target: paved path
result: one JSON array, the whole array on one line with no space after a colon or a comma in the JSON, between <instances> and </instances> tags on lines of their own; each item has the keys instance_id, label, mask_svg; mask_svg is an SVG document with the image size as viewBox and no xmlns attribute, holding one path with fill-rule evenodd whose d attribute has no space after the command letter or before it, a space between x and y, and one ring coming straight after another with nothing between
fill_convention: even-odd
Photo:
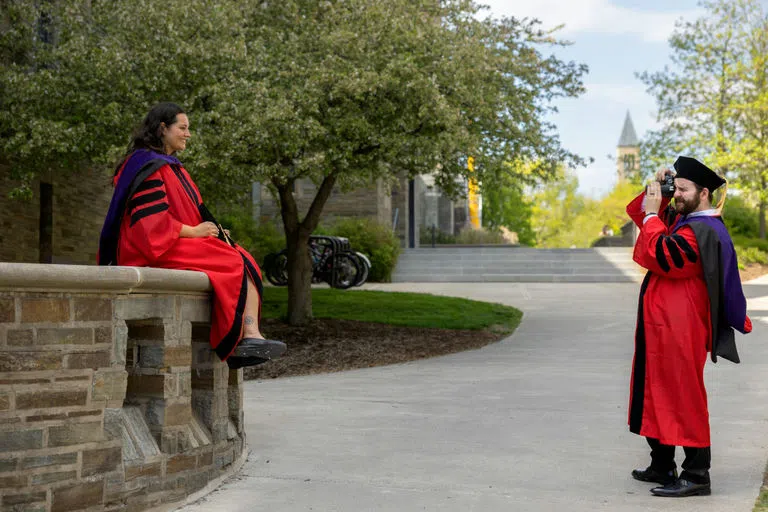
<instances>
[{"instance_id":1,"label":"paved path","mask_svg":"<svg viewBox=\"0 0 768 512\"><path fill-rule=\"evenodd\" d=\"M517 333L500 343L477 350L400 365L316 376L249 382L246 389L246 425L251 454L240 475L197 503L184 508L184 512L291 511L559 511L751 511L768 457L768 326L758 320L753 335L738 338L743 364L734 365L725 361L707 367L713 443L713 496L674 500L651 497L650 486L630 479L630 469L648 464L648 450L644 440L626 431L627 398L638 284L409 284L369 286L369 288L418 291L467 297L515 305L526 313ZM767 285L747 285L755 316L768 316Z\"/></svg>"}]
</instances>

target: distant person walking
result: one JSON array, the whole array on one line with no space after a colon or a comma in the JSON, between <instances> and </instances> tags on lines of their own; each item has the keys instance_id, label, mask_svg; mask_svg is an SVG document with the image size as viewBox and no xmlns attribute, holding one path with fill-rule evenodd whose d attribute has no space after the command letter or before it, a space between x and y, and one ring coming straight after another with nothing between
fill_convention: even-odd
<instances>
[{"instance_id":1,"label":"distant person walking","mask_svg":"<svg viewBox=\"0 0 768 512\"><path fill-rule=\"evenodd\" d=\"M185 149L190 135L188 117L180 107L172 103L160 103L151 109L134 135L127 154L115 171L113 196L100 238L98 261L100 265L144 266L201 271L209 277L213 290L213 301L210 343L216 354L232 368L255 365L280 356L287 347L281 342L264 339L259 327L262 299L262 282L261 271L252 256L229 238L229 233L218 224L205 206L194 182L175 155Z\"/></svg>"},{"instance_id":2,"label":"distant person walking","mask_svg":"<svg viewBox=\"0 0 768 512\"><path fill-rule=\"evenodd\" d=\"M733 329L747 334L753 328L748 317L733 244L720 215L720 208L712 208L712 193L725 183L724 179L696 159L680 156L674 164L675 171L661 170L646 191L628 205L627 212L640 229L634 252L634 260L648 270L640 291L633 366L630 388L629 426L631 432L644 436L651 448L651 463L647 468L632 471L633 479L663 484L650 490L653 495L665 497L679 497L711 494L711 485L709 472L711 459L709 419L703 373L708 351L714 363L718 356L739 363ZM675 460L675 446L682 446L686 455L678 478ZM674 196L674 208L668 208L670 196Z\"/></svg>"}]
</instances>

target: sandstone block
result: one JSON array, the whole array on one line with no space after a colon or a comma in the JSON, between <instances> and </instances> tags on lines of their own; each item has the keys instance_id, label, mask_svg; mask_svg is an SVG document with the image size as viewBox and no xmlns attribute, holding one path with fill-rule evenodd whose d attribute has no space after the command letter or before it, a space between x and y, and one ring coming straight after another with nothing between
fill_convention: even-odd
<instances>
[{"instance_id":1,"label":"sandstone block","mask_svg":"<svg viewBox=\"0 0 768 512\"><path fill-rule=\"evenodd\" d=\"M112 344L113 340L113 330L111 326L107 327L98 327L94 329L94 342L97 344Z\"/></svg>"},{"instance_id":2,"label":"sandstone block","mask_svg":"<svg viewBox=\"0 0 768 512\"><path fill-rule=\"evenodd\" d=\"M172 376L165 374L161 374L159 375L132 375L128 376L127 385L127 393L134 395L146 395L165 396L166 382Z\"/></svg>"},{"instance_id":3,"label":"sandstone block","mask_svg":"<svg viewBox=\"0 0 768 512\"><path fill-rule=\"evenodd\" d=\"M104 298L75 298L74 303L75 317L75 321L107 321L111 320L113 315L112 306L112 300Z\"/></svg>"},{"instance_id":4,"label":"sandstone block","mask_svg":"<svg viewBox=\"0 0 768 512\"><path fill-rule=\"evenodd\" d=\"M92 328L39 328L37 331L37 345L56 345L65 344L92 345L94 342L94 334Z\"/></svg>"},{"instance_id":5,"label":"sandstone block","mask_svg":"<svg viewBox=\"0 0 768 512\"><path fill-rule=\"evenodd\" d=\"M24 458L21 463L21 469L27 469L51 466L59 466L77 463L78 455L75 451L74 453L70 453L54 455L49 455Z\"/></svg>"},{"instance_id":6,"label":"sandstone block","mask_svg":"<svg viewBox=\"0 0 768 512\"><path fill-rule=\"evenodd\" d=\"M9 410L10 406L10 395L6 393L0 393L0 411L5 411Z\"/></svg>"},{"instance_id":7,"label":"sandstone block","mask_svg":"<svg viewBox=\"0 0 768 512\"><path fill-rule=\"evenodd\" d=\"M11 346L29 346L33 345L34 336L33 335L33 331L30 329L11 329L7 331L7 344Z\"/></svg>"},{"instance_id":8,"label":"sandstone block","mask_svg":"<svg viewBox=\"0 0 768 512\"><path fill-rule=\"evenodd\" d=\"M104 481L98 481L79 484L59 489L54 490L53 493L51 512L69 512L73 510L79 510L98 505L102 503L104 494Z\"/></svg>"},{"instance_id":9,"label":"sandstone block","mask_svg":"<svg viewBox=\"0 0 768 512\"><path fill-rule=\"evenodd\" d=\"M176 455L168 459L166 469L166 474L168 475L196 468L197 461L197 455Z\"/></svg>"},{"instance_id":10,"label":"sandstone block","mask_svg":"<svg viewBox=\"0 0 768 512\"><path fill-rule=\"evenodd\" d=\"M122 461L122 448L118 447L83 451L82 457L82 470L81 474L83 477L95 475L101 473L107 473L113 471L118 468Z\"/></svg>"},{"instance_id":11,"label":"sandstone block","mask_svg":"<svg viewBox=\"0 0 768 512\"><path fill-rule=\"evenodd\" d=\"M48 446L52 447L63 446L67 446L100 441L105 440L104 430L100 422L70 424L61 426L49 427L49 433Z\"/></svg>"},{"instance_id":12,"label":"sandstone block","mask_svg":"<svg viewBox=\"0 0 768 512\"><path fill-rule=\"evenodd\" d=\"M19 392L16 396L16 409L20 410L57 407L80 406L85 405L87 400L87 391L83 390L67 390L63 391L47 391Z\"/></svg>"},{"instance_id":13,"label":"sandstone block","mask_svg":"<svg viewBox=\"0 0 768 512\"><path fill-rule=\"evenodd\" d=\"M68 480L73 480L77 478L77 471L61 471L59 472L47 473L32 475L30 481L30 485L34 486L37 485L43 485L56 482L60 482Z\"/></svg>"},{"instance_id":14,"label":"sandstone block","mask_svg":"<svg viewBox=\"0 0 768 512\"><path fill-rule=\"evenodd\" d=\"M25 474L24 476L18 475L10 475L6 476L0 476L0 489L11 489L25 487L27 486L28 478Z\"/></svg>"},{"instance_id":15,"label":"sandstone block","mask_svg":"<svg viewBox=\"0 0 768 512\"><path fill-rule=\"evenodd\" d=\"M128 481L142 477L157 477L161 475L162 466L160 462L153 462L155 463L132 465L125 464L125 480Z\"/></svg>"},{"instance_id":16,"label":"sandstone block","mask_svg":"<svg viewBox=\"0 0 768 512\"><path fill-rule=\"evenodd\" d=\"M207 452L199 454L198 459L198 467L202 467L209 466L213 464L213 451L207 451Z\"/></svg>"},{"instance_id":17,"label":"sandstone block","mask_svg":"<svg viewBox=\"0 0 768 512\"><path fill-rule=\"evenodd\" d=\"M23 298L21 301L21 319L22 323L30 323L47 322L58 323L70 321L70 308L68 299L60 298Z\"/></svg>"},{"instance_id":18,"label":"sandstone block","mask_svg":"<svg viewBox=\"0 0 768 512\"><path fill-rule=\"evenodd\" d=\"M13 298L0 298L0 323L11 323L15 321L15 303Z\"/></svg>"},{"instance_id":19,"label":"sandstone block","mask_svg":"<svg viewBox=\"0 0 768 512\"><path fill-rule=\"evenodd\" d=\"M111 359L110 352L104 351L98 352L69 354L65 357L66 361L65 366L69 369L84 369L88 368L95 369L109 367Z\"/></svg>"},{"instance_id":20,"label":"sandstone block","mask_svg":"<svg viewBox=\"0 0 768 512\"><path fill-rule=\"evenodd\" d=\"M14 506L23 505L41 502L45 502L46 498L46 492L41 492L27 493L11 495L3 495L3 506Z\"/></svg>"},{"instance_id":21,"label":"sandstone block","mask_svg":"<svg viewBox=\"0 0 768 512\"><path fill-rule=\"evenodd\" d=\"M53 370L62 368L62 355L50 352L0 352L0 372L19 372L32 371Z\"/></svg>"},{"instance_id":22,"label":"sandstone block","mask_svg":"<svg viewBox=\"0 0 768 512\"><path fill-rule=\"evenodd\" d=\"M189 367L192 363L191 347L188 345L183 345L179 346L175 346L165 347L163 362L165 366L182 366Z\"/></svg>"},{"instance_id":23,"label":"sandstone block","mask_svg":"<svg viewBox=\"0 0 768 512\"><path fill-rule=\"evenodd\" d=\"M38 428L33 430L26 430L4 431L0 432L0 452L22 451L42 448L43 431Z\"/></svg>"},{"instance_id":24,"label":"sandstone block","mask_svg":"<svg viewBox=\"0 0 768 512\"><path fill-rule=\"evenodd\" d=\"M92 389L92 400L96 401L107 400L125 400L128 378L128 373L124 370L101 370L94 373Z\"/></svg>"}]
</instances>

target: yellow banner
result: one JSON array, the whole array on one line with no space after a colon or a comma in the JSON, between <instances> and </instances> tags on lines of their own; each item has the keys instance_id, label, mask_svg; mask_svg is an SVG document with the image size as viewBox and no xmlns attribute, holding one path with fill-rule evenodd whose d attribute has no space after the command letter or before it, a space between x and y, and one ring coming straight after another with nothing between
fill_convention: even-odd
<instances>
[{"instance_id":1,"label":"yellow banner","mask_svg":"<svg viewBox=\"0 0 768 512\"><path fill-rule=\"evenodd\" d=\"M481 227L481 197L479 191L479 187L476 179L470 177L468 181L468 203L470 224L473 228L478 229ZM467 165L470 174L474 173L474 157L469 156Z\"/></svg>"}]
</instances>

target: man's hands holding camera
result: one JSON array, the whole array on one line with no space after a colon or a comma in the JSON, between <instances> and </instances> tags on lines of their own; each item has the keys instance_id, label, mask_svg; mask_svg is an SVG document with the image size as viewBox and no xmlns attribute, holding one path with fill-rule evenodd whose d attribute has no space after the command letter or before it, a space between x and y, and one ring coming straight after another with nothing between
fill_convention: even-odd
<instances>
[{"instance_id":1,"label":"man's hands holding camera","mask_svg":"<svg viewBox=\"0 0 768 512\"><path fill-rule=\"evenodd\" d=\"M655 177L656 179L647 186L645 201L645 210L646 214L651 213L658 213L660 209L663 197L662 192L662 184L664 184L668 189L670 185L667 181L669 176L673 178L675 174L673 170L669 169L659 169L656 173ZM674 191L674 187L672 184L672 191Z\"/></svg>"}]
</instances>

